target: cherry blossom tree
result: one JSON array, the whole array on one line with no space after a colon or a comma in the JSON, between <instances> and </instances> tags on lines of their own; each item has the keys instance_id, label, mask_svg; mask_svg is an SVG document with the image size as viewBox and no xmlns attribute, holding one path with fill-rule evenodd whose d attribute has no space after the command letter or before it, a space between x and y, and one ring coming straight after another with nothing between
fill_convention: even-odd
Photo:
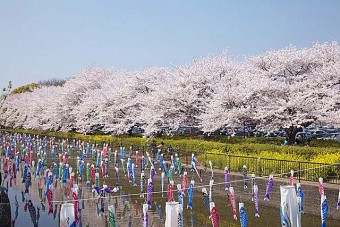
<instances>
[{"instance_id":1,"label":"cherry blossom tree","mask_svg":"<svg viewBox=\"0 0 340 227\"><path fill-rule=\"evenodd\" d=\"M158 130L160 125L166 125L174 131L184 126L192 128L196 127L201 129L202 125L202 119L201 115L207 110L207 104L211 102L216 92L216 88L223 78L230 73L236 71L239 64L235 61L229 58L224 53L218 56L210 56L203 58L196 59L190 64L182 66L175 66L173 71L166 78L153 95L148 96L149 100L143 111L148 117L146 124L146 133Z\"/></svg>"},{"instance_id":2,"label":"cherry blossom tree","mask_svg":"<svg viewBox=\"0 0 340 227\"><path fill-rule=\"evenodd\" d=\"M303 127L313 123L320 124L329 124L340 127L340 45L336 42L322 44L316 43L310 48L299 49L293 46L279 50L271 51L255 56L248 57L242 62L228 57L226 53L196 59L186 65L174 66L170 69L155 67L137 71L117 70L105 67L88 67L56 87L42 84L31 92L9 95L9 89L4 90L0 103L1 111L0 124L10 127L68 131L73 130L84 133L91 132L95 126L99 126L103 132L112 133L117 135L129 132L136 123L144 128L147 135L158 132L163 124L173 132L184 126L201 129L206 132L211 132L228 127L238 127L249 121L255 123L257 127L269 131L284 127L287 131L290 144L294 142L296 133Z\"/></svg>"},{"instance_id":3,"label":"cherry blossom tree","mask_svg":"<svg viewBox=\"0 0 340 227\"><path fill-rule=\"evenodd\" d=\"M261 75L269 78L272 82L264 84L270 86L262 86L263 89L258 100L258 107L256 111L255 118L261 127L277 128L280 126L286 128L290 143L294 142L296 133L300 130L300 126L307 126L312 123L325 120L321 113L328 113L331 111L339 111L339 105L335 98L339 89L338 83L339 81L339 74L336 70L340 55L340 49L338 43L334 42L330 44L315 44L312 48L299 50L291 46L285 49L277 51L270 51L262 55L247 59L246 64L249 68L253 67L256 71L255 75ZM334 67L333 71L329 70ZM332 80L328 80L331 76Z\"/></svg>"}]
</instances>

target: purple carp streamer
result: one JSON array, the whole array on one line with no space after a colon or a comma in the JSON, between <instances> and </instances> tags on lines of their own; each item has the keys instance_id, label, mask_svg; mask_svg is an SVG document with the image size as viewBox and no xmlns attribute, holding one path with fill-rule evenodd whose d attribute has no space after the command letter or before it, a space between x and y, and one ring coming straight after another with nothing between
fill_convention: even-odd
<instances>
[{"instance_id":1,"label":"purple carp streamer","mask_svg":"<svg viewBox=\"0 0 340 227\"><path fill-rule=\"evenodd\" d=\"M153 183L151 179L148 180L147 196L147 203L151 208L152 202L151 202L153 191Z\"/></svg>"},{"instance_id":2,"label":"purple carp streamer","mask_svg":"<svg viewBox=\"0 0 340 227\"><path fill-rule=\"evenodd\" d=\"M226 165L224 173L225 175L225 190L228 191L229 189L229 171L227 166Z\"/></svg>"},{"instance_id":3,"label":"purple carp streamer","mask_svg":"<svg viewBox=\"0 0 340 227\"><path fill-rule=\"evenodd\" d=\"M143 204L143 227L148 227L148 206L150 205L146 204Z\"/></svg>"},{"instance_id":4,"label":"purple carp streamer","mask_svg":"<svg viewBox=\"0 0 340 227\"><path fill-rule=\"evenodd\" d=\"M260 217L259 212L259 204L258 191L258 187L255 183L254 185L254 196L255 212L255 217Z\"/></svg>"},{"instance_id":5,"label":"purple carp streamer","mask_svg":"<svg viewBox=\"0 0 340 227\"><path fill-rule=\"evenodd\" d=\"M251 175L251 187L252 197L252 201L254 201L254 191L255 179L255 175L253 172Z\"/></svg>"},{"instance_id":6,"label":"purple carp streamer","mask_svg":"<svg viewBox=\"0 0 340 227\"><path fill-rule=\"evenodd\" d=\"M268 185L267 183L266 193L264 199L265 200L269 201L270 199L270 193L273 187L273 175L270 175L269 178Z\"/></svg>"}]
</instances>

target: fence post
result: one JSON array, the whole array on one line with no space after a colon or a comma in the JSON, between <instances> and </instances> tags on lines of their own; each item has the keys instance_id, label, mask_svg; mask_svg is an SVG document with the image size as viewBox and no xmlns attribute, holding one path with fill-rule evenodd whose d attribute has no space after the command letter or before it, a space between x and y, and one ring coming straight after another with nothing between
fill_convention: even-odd
<instances>
[{"instance_id":1,"label":"fence post","mask_svg":"<svg viewBox=\"0 0 340 227\"><path fill-rule=\"evenodd\" d=\"M228 153L227 157L228 155L228 167L229 173L231 171L230 160L230 155Z\"/></svg>"},{"instance_id":2,"label":"fence post","mask_svg":"<svg viewBox=\"0 0 340 227\"><path fill-rule=\"evenodd\" d=\"M262 176L262 165L261 158L258 158L257 167L257 174L258 176Z\"/></svg>"},{"instance_id":3,"label":"fence post","mask_svg":"<svg viewBox=\"0 0 340 227\"><path fill-rule=\"evenodd\" d=\"M298 180L300 184L301 176L301 162L298 162Z\"/></svg>"}]
</instances>

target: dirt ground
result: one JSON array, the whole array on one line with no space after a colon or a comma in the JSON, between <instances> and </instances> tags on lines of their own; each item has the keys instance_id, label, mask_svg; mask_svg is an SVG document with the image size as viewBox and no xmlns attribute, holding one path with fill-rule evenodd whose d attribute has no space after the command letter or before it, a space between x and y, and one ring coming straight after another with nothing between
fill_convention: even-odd
<instances>
[{"instance_id":1,"label":"dirt ground","mask_svg":"<svg viewBox=\"0 0 340 227\"><path fill-rule=\"evenodd\" d=\"M84 191L85 207L81 212L81 217L83 226L108 226L108 213L107 206L113 204L116 208L116 217L120 226L129 226L130 216L134 226L142 226L142 205L146 200L135 195L139 194L140 186L140 168L137 168L137 187L133 187L124 176L120 164L120 170L119 174L121 189L119 192L113 193L111 197L105 199L105 213L101 216L97 216L96 205L97 199L93 197L91 190L87 190L84 184L79 181L79 187ZM280 204L280 185L288 185L289 179L274 177L274 186L270 196L270 201L264 201L263 199L268 181L267 177L262 178L257 177L256 182L259 188L259 205L268 207L279 208ZM305 213L320 216L320 196L318 190L318 183L313 182L301 181L302 188L305 194L304 203ZM330 209L327 217L340 220L340 212L336 208L340 185L336 184L328 184L324 183L324 189ZM229 178L230 182L237 181L240 182L230 184L235 188L236 201L251 201L251 197L250 182L248 182L248 190L243 189L243 175L231 172ZM224 172L220 170L214 170L214 180L218 185L214 186L214 195L226 195L224 187ZM196 177L196 185L195 194L200 196L202 186L209 188L209 181L211 177L211 173L209 169L206 173L201 166L197 166L202 175L203 182L201 184ZM53 200L61 202L72 199L64 195L64 189L59 181L53 191ZM106 184L111 188L115 187L114 166L111 162L109 168L109 178L104 179L100 178L100 185ZM156 227L164 225L165 212L161 221L158 214L153 209L149 213L149 223ZM31 195L36 202L40 201L38 193L38 184L39 180L36 179L32 181ZM22 181L19 172L16 187L21 190L24 190L24 185L20 182ZM155 182L161 182L160 171L156 168L157 173L155 177ZM182 179L178 175L174 175L175 184L182 183ZM75 156L69 159L74 171L75 171ZM149 179L149 170L145 170L146 179ZM154 194L154 198L159 198L161 194ZM121 197L124 190L125 202ZM44 193L45 189L42 179L42 187ZM188 171L190 166L183 165ZM156 191L161 190L157 184ZM48 165L52 161L48 157ZM48 210L48 204L46 200L45 205ZM166 191L167 184L163 187ZM162 204L163 210L166 204ZM79 205L81 208L82 204L80 201ZM89 157L87 161L92 161ZM133 196L128 195L133 193ZM250 172L248 176L250 179Z\"/></svg>"}]
</instances>

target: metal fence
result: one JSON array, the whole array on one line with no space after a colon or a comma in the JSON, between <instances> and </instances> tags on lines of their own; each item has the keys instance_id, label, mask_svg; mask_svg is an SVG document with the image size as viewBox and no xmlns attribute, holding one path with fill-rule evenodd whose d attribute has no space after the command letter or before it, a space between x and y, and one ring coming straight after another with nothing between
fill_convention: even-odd
<instances>
[{"instance_id":1,"label":"metal fence","mask_svg":"<svg viewBox=\"0 0 340 227\"><path fill-rule=\"evenodd\" d=\"M213 167L219 169L223 169L227 166L230 171L243 173L243 165L246 165L248 173L254 173L258 176L268 176L271 174L275 175L279 177L285 178L290 176L290 171L293 170L295 171L295 175L299 181L301 180L318 182L318 180L321 176L323 178L324 182L336 184L340 184L340 163L329 164L323 163L317 163L304 161L284 160L267 158L263 158L248 156L241 156L229 154L223 154L203 153L197 155L199 160L201 161L203 165L207 165L209 161L212 161Z\"/></svg>"},{"instance_id":2,"label":"metal fence","mask_svg":"<svg viewBox=\"0 0 340 227\"><path fill-rule=\"evenodd\" d=\"M223 170L227 166L230 172L243 173L243 165L246 165L248 173L254 173L258 176L268 176L272 174L278 177L286 178L290 176L290 171L294 169L295 175L300 183L300 180L318 182L319 178L322 177L325 183L340 184L340 163L329 164L295 160L288 160L269 158L263 158L251 156L244 156L229 154L220 154L205 152L193 152L171 148L164 148L162 152L165 156L165 158L170 159L170 156L177 153L183 163L190 166L191 160L191 154L194 153L202 165L208 166L209 161L211 161L215 169L219 169ZM133 148L139 150L143 155L147 150L153 156L152 148L143 146L133 145Z\"/></svg>"}]
</instances>

